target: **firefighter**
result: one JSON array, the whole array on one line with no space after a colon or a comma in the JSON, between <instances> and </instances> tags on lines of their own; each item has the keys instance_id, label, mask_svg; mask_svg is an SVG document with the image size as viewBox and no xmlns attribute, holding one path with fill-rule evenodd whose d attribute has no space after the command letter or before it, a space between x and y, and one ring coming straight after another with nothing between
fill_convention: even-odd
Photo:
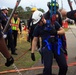
<instances>
[{"instance_id":1,"label":"firefighter","mask_svg":"<svg viewBox=\"0 0 76 75\"><path fill-rule=\"evenodd\" d=\"M36 26L36 24L33 24L32 21L32 14L30 18L28 21L28 28L29 32L28 41L32 42L31 43L31 47L32 46L33 34L33 32ZM33 14L37 9L38 8L34 7L31 9L31 13ZM40 47L40 42L38 41L37 46L38 50ZM28 49L31 50L31 49L32 48Z\"/></svg>"},{"instance_id":2,"label":"firefighter","mask_svg":"<svg viewBox=\"0 0 76 75\"><path fill-rule=\"evenodd\" d=\"M11 50L11 54L16 55L17 55L15 51L13 40L12 35L12 30L10 24L6 32L4 33L8 36L5 38L6 42L6 43L9 49L10 47ZM1 8L1 14L0 19L1 17L2 30L4 29L6 24L8 20L8 15L7 17L8 13L8 8L4 6Z\"/></svg>"},{"instance_id":3,"label":"firefighter","mask_svg":"<svg viewBox=\"0 0 76 75\"><path fill-rule=\"evenodd\" d=\"M33 34L34 37L32 43L32 45L31 58L34 62L35 60L35 56L34 52L36 49L37 42L39 35L41 37L42 41L42 47L41 51L43 56L43 65L44 63L43 75L52 75L52 69L53 55L54 55L56 60L59 67L59 71L58 75L66 75L68 66L67 65L66 59L63 52L61 50L62 46L62 42L60 38L59 39L59 35L62 35L66 32L64 30L56 20L53 25L52 25L50 20L45 20L45 19L42 12L38 11L35 11L33 14L32 18L33 20L33 24L37 24Z\"/></svg>"},{"instance_id":4,"label":"firefighter","mask_svg":"<svg viewBox=\"0 0 76 75\"><path fill-rule=\"evenodd\" d=\"M21 25L20 22L20 18L18 16L18 12L15 12L13 15L12 19L11 20L12 31L14 42L15 50L17 50L16 45L17 47L17 41L18 33L19 27L20 29L20 33L22 32L21 28L20 28Z\"/></svg>"},{"instance_id":5,"label":"firefighter","mask_svg":"<svg viewBox=\"0 0 76 75\"><path fill-rule=\"evenodd\" d=\"M1 13L0 11L0 51L6 59L5 67L6 65L8 67L14 63L14 60L10 53L9 54L8 49L6 45L5 41L3 37L1 26L2 26ZM7 11L7 7L4 8L6 8L5 11Z\"/></svg>"},{"instance_id":6,"label":"firefighter","mask_svg":"<svg viewBox=\"0 0 76 75\"><path fill-rule=\"evenodd\" d=\"M50 16L51 12L50 14L51 10L53 13L56 12L56 20L62 27L62 20L61 15L58 9L59 9L59 5L56 1L56 5L55 4L54 0L53 2L48 2L47 5L49 9L44 15L45 19L51 19ZM64 53L67 60L67 54L68 56L67 49L67 45L66 38L65 34L60 36L62 40L62 44L63 46L62 50ZM56 9L54 12L55 5L56 7ZM52 11L51 9L52 6Z\"/></svg>"}]
</instances>

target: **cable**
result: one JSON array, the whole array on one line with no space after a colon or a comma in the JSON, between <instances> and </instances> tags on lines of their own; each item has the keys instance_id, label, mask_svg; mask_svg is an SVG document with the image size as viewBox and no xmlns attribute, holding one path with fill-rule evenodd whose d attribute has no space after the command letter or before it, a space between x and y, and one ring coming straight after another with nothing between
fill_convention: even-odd
<instances>
[{"instance_id":1,"label":"cable","mask_svg":"<svg viewBox=\"0 0 76 75\"><path fill-rule=\"evenodd\" d=\"M19 70L15 64L12 65L12 66L18 74L18 75L22 75L22 74ZM4 56L1 54L2 57L6 60Z\"/></svg>"},{"instance_id":2,"label":"cable","mask_svg":"<svg viewBox=\"0 0 76 75\"><path fill-rule=\"evenodd\" d=\"M23 71L34 70L43 69L45 67L41 66L35 66L37 67L25 68L19 69L19 71ZM0 72L0 74L11 73L13 73L17 71L15 70L7 70L9 71L4 71ZM70 67L76 66L76 62L72 62L67 65ZM57 65L55 65L51 67L55 68L59 68L58 67Z\"/></svg>"}]
</instances>

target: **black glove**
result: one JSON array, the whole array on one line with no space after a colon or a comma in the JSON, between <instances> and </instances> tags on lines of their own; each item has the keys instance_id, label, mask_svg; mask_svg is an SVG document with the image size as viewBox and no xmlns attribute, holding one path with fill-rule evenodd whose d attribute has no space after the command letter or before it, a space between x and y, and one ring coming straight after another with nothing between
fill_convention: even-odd
<instances>
[{"instance_id":1,"label":"black glove","mask_svg":"<svg viewBox=\"0 0 76 75\"><path fill-rule=\"evenodd\" d=\"M5 66L9 67L11 65L14 63L14 60L12 56L6 60Z\"/></svg>"},{"instance_id":2,"label":"black glove","mask_svg":"<svg viewBox=\"0 0 76 75\"><path fill-rule=\"evenodd\" d=\"M50 32L51 35L57 35L57 30L55 29L51 29Z\"/></svg>"},{"instance_id":3,"label":"black glove","mask_svg":"<svg viewBox=\"0 0 76 75\"><path fill-rule=\"evenodd\" d=\"M35 57L34 53L31 53L31 58L34 62L35 61Z\"/></svg>"}]
</instances>

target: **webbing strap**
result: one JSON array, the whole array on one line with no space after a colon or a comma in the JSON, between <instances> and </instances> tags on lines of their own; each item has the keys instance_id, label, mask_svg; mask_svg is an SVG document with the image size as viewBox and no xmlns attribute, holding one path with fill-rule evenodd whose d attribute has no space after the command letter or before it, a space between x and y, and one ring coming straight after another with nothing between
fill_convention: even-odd
<instances>
[{"instance_id":1,"label":"webbing strap","mask_svg":"<svg viewBox=\"0 0 76 75\"><path fill-rule=\"evenodd\" d=\"M60 55L60 51L62 46L61 39L58 39L58 55Z\"/></svg>"},{"instance_id":2,"label":"webbing strap","mask_svg":"<svg viewBox=\"0 0 76 75\"><path fill-rule=\"evenodd\" d=\"M62 45L61 39L58 38L58 43L57 44L59 45L55 45L54 43L54 47L59 46L57 48L57 52L59 56L60 54L60 53ZM44 40L44 41L46 44L44 48L47 47L49 49L47 50L52 50L52 44L48 42L48 39L50 38ZM55 47L54 49L56 49Z\"/></svg>"},{"instance_id":3,"label":"webbing strap","mask_svg":"<svg viewBox=\"0 0 76 75\"><path fill-rule=\"evenodd\" d=\"M48 50L51 50L51 44L46 40L43 41L47 44L44 46L48 48Z\"/></svg>"},{"instance_id":4,"label":"webbing strap","mask_svg":"<svg viewBox=\"0 0 76 75\"><path fill-rule=\"evenodd\" d=\"M54 7L50 6L50 18L52 18L52 16L56 14L56 0L51 0L52 5L54 1L55 3L54 9L52 8Z\"/></svg>"},{"instance_id":5,"label":"webbing strap","mask_svg":"<svg viewBox=\"0 0 76 75\"><path fill-rule=\"evenodd\" d=\"M53 10L52 12L53 9L50 5L50 18L52 18ZM50 1L53 2L53 0Z\"/></svg>"}]
</instances>

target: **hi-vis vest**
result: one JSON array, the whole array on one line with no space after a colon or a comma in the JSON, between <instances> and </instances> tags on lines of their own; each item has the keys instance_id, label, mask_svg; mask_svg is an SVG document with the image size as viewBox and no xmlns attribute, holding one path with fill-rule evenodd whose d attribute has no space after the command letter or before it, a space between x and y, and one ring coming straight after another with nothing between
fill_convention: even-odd
<instances>
[{"instance_id":1,"label":"hi-vis vest","mask_svg":"<svg viewBox=\"0 0 76 75\"><path fill-rule=\"evenodd\" d=\"M11 22L12 30L17 30L18 32L20 20L19 18L15 21L14 17L13 19L12 17Z\"/></svg>"}]
</instances>

